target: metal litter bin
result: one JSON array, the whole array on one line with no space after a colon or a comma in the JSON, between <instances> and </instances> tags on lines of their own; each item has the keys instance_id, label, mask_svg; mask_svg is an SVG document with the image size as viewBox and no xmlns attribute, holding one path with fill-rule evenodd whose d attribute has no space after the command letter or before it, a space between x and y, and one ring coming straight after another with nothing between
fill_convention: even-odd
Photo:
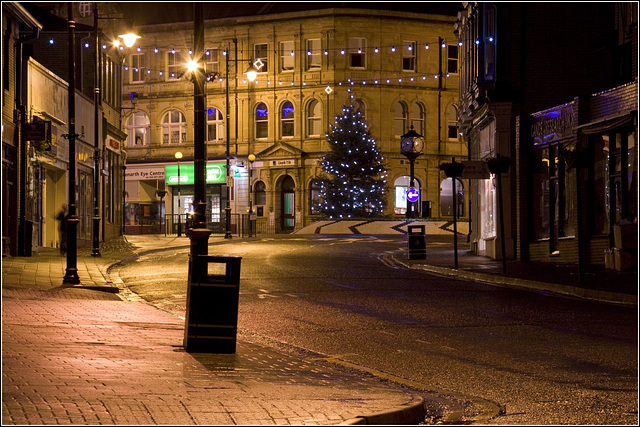
<instances>
[{"instance_id":1,"label":"metal litter bin","mask_svg":"<svg viewBox=\"0 0 640 427\"><path fill-rule=\"evenodd\" d=\"M237 327L241 257L230 256L191 255L189 262L189 274L186 307L184 345L187 352L232 354L236 352ZM224 264L224 274L209 274L209 264Z\"/></svg>"},{"instance_id":2,"label":"metal litter bin","mask_svg":"<svg viewBox=\"0 0 640 427\"><path fill-rule=\"evenodd\" d=\"M408 259L426 259L426 246L425 225L408 225Z\"/></svg>"}]
</instances>

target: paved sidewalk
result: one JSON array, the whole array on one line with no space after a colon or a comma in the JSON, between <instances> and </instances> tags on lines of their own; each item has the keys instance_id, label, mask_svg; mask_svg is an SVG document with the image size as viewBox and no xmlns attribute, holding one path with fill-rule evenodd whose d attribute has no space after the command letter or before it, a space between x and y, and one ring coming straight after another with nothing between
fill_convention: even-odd
<instances>
[{"instance_id":1,"label":"paved sidewalk","mask_svg":"<svg viewBox=\"0 0 640 427\"><path fill-rule=\"evenodd\" d=\"M374 377L347 372L324 361L315 354L277 350L253 337L239 337L236 355L188 354L182 348L184 321L141 301L124 300L110 289L115 287L106 271L117 259L161 247L188 246L189 239L156 237L130 238L133 247L103 248L103 257L92 258L86 248L78 253L78 269L82 284L74 287L61 286L67 260L54 251L42 249L31 258L3 258L2 323L3 424L311 424L322 425L364 421L367 416L384 423L413 423L424 417L424 402L420 396Z\"/></svg>"},{"instance_id":2,"label":"paved sidewalk","mask_svg":"<svg viewBox=\"0 0 640 427\"><path fill-rule=\"evenodd\" d=\"M427 236L426 260L408 260L408 251L400 251L393 257L396 261L410 268L423 270L442 275L469 280L479 281L496 285L526 289L543 293L551 293L589 300L637 307L638 285L638 270L621 272L597 267L590 267L583 272L582 281L576 265L558 263L507 261L506 275L504 274L502 261L476 255L469 250L469 246L462 236L458 242L458 266L456 270L452 237L443 238L441 235L434 238Z\"/></svg>"}]
</instances>

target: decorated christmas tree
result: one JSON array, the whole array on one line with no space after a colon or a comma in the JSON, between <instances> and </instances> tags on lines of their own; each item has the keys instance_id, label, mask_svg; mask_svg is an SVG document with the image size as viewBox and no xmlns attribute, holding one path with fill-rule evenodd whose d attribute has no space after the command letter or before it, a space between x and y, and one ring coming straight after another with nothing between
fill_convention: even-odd
<instances>
[{"instance_id":1,"label":"decorated christmas tree","mask_svg":"<svg viewBox=\"0 0 640 427\"><path fill-rule=\"evenodd\" d=\"M337 115L335 125L330 125L330 132L326 135L330 146L330 152L324 156L321 164L326 176L319 180L320 192L318 210L331 218L356 218L382 216L386 203L386 172L384 160L370 135L367 124L359 111L354 111L353 105L342 107L342 115Z\"/></svg>"}]
</instances>

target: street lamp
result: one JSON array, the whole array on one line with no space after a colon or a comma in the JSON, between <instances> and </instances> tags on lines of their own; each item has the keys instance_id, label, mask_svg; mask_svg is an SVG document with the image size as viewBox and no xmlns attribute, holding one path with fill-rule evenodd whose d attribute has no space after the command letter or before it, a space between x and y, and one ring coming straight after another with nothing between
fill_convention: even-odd
<instances>
[{"instance_id":1,"label":"street lamp","mask_svg":"<svg viewBox=\"0 0 640 427\"><path fill-rule=\"evenodd\" d=\"M184 155L179 151L175 153L175 157L177 161L178 169L178 183L177 187L178 193L178 229L177 234L178 232L178 237L181 237L181 204L180 197L181 199L180 186L180 180L181 182L180 173L180 161Z\"/></svg>"},{"instance_id":2,"label":"street lamp","mask_svg":"<svg viewBox=\"0 0 640 427\"><path fill-rule=\"evenodd\" d=\"M99 106L101 105L100 86L99 78L100 74L100 58L99 25L98 5L95 2L93 12L94 16L93 29L95 65L94 70L94 174L93 179L94 189L93 193L94 203L94 208L92 236L92 256L97 257L101 257L100 246L100 223L101 219L100 214L99 200L100 188L100 159L99 128ZM118 36L123 39L126 47L132 47L140 36L132 33ZM124 209L123 211L123 231L124 229ZM113 18L102 18L105 19L115 19ZM117 46L120 43L113 43Z\"/></svg>"},{"instance_id":3,"label":"street lamp","mask_svg":"<svg viewBox=\"0 0 640 427\"><path fill-rule=\"evenodd\" d=\"M256 158L254 154L248 154L249 167L248 180L249 204L249 237L252 237L253 233L253 225L254 221L253 217L252 194L252 175L253 163Z\"/></svg>"},{"instance_id":4,"label":"street lamp","mask_svg":"<svg viewBox=\"0 0 640 427\"><path fill-rule=\"evenodd\" d=\"M229 96L229 62L249 62L250 64L248 68L244 73L249 81L252 82L256 79L258 71L263 65L260 60L252 61L254 60L234 59L229 59L229 52L226 52L225 57L225 84L226 114L226 121L225 125L226 135L226 150L225 154L226 160L226 196L225 219L225 234L224 238L227 239L232 238L230 230L231 220L230 214L231 210L230 203L230 156L230 119ZM236 39L232 40L236 43Z\"/></svg>"},{"instance_id":5,"label":"street lamp","mask_svg":"<svg viewBox=\"0 0 640 427\"><path fill-rule=\"evenodd\" d=\"M407 207L406 218L415 218L417 215L417 210L415 207L420 198L420 194L414 187L414 163L417 157L421 156L424 145L424 140L423 136L417 133L412 124L409 131L405 134L401 136L401 153L409 159L410 163L410 187L407 191Z\"/></svg>"}]
</instances>

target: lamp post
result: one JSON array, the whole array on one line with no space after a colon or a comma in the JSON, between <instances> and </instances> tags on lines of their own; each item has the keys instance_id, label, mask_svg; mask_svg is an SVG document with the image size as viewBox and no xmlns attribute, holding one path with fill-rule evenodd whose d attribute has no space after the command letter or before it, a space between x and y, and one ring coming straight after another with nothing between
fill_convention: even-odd
<instances>
[{"instance_id":1,"label":"lamp post","mask_svg":"<svg viewBox=\"0 0 640 427\"><path fill-rule=\"evenodd\" d=\"M178 237L181 237L181 204L180 183L181 179L180 174L180 160L183 156L181 152L179 151L175 153L175 157L177 161L178 169L178 183L177 187L178 195L178 232L177 230Z\"/></svg>"},{"instance_id":2,"label":"lamp post","mask_svg":"<svg viewBox=\"0 0 640 427\"><path fill-rule=\"evenodd\" d=\"M97 257L101 257L100 246L100 206L99 202L100 186L100 159L101 161L99 137L99 108L101 104L100 87L100 62L99 21L98 6L95 2L93 10L93 19L94 57L94 156L93 193L94 209L92 233L92 256ZM132 47L140 36L132 33L117 36L123 39L125 46ZM105 19L118 19L116 18L102 18ZM124 220L124 210L123 212L123 222Z\"/></svg>"},{"instance_id":3,"label":"lamp post","mask_svg":"<svg viewBox=\"0 0 640 427\"><path fill-rule=\"evenodd\" d=\"M233 60L229 59L229 54L228 50L225 54L225 89L226 111L226 121L225 125L226 137L226 149L225 153L226 161L226 196L225 219L225 234L224 238L227 239L232 237L230 230L231 221L230 212L231 214L230 199L230 126L229 89L229 62L248 62L252 64L244 73L249 81L253 82L257 76L257 69L261 68L263 64L258 59L255 64L252 60L234 59ZM232 41L236 42L236 38Z\"/></svg>"},{"instance_id":4,"label":"lamp post","mask_svg":"<svg viewBox=\"0 0 640 427\"><path fill-rule=\"evenodd\" d=\"M419 192L417 198L412 201L410 196L417 193L414 187L414 163L417 157L421 156L424 145L424 140L423 136L417 133L412 124L409 131L405 134L401 136L401 153L409 159L410 163L410 187L407 192L407 207L406 218L416 218L418 209L415 209L416 203L420 201Z\"/></svg>"},{"instance_id":5,"label":"lamp post","mask_svg":"<svg viewBox=\"0 0 640 427\"><path fill-rule=\"evenodd\" d=\"M78 275L77 264L77 228L79 220L76 213L76 147L75 143L77 135L75 132L75 36L74 32L75 26L75 21L73 20L72 3L68 3L68 36L69 44L68 67L69 72L68 81L68 112L69 120L67 137L69 142L69 165L68 170L69 176L68 185L69 201L68 199L69 212L67 220L67 262L63 284L79 284L80 280Z\"/></svg>"},{"instance_id":6,"label":"lamp post","mask_svg":"<svg viewBox=\"0 0 640 427\"><path fill-rule=\"evenodd\" d=\"M252 175L253 163L256 158L254 154L248 154L249 168L248 180L249 210L249 237L252 237L253 233L253 225L255 220L253 218L252 194Z\"/></svg>"},{"instance_id":7,"label":"lamp post","mask_svg":"<svg viewBox=\"0 0 640 427\"><path fill-rule=\"evenodd\" d=\"M457 178L461 176L465 164L455 161L455 157L452 157L452 162L440 165L440 169L444 171L446 176L452 179L452 188L453 210L454 242L454 265L457 270L458 267L458 256L457 241L458 237L457 228Z\"/></svg>"}]
</instances>

